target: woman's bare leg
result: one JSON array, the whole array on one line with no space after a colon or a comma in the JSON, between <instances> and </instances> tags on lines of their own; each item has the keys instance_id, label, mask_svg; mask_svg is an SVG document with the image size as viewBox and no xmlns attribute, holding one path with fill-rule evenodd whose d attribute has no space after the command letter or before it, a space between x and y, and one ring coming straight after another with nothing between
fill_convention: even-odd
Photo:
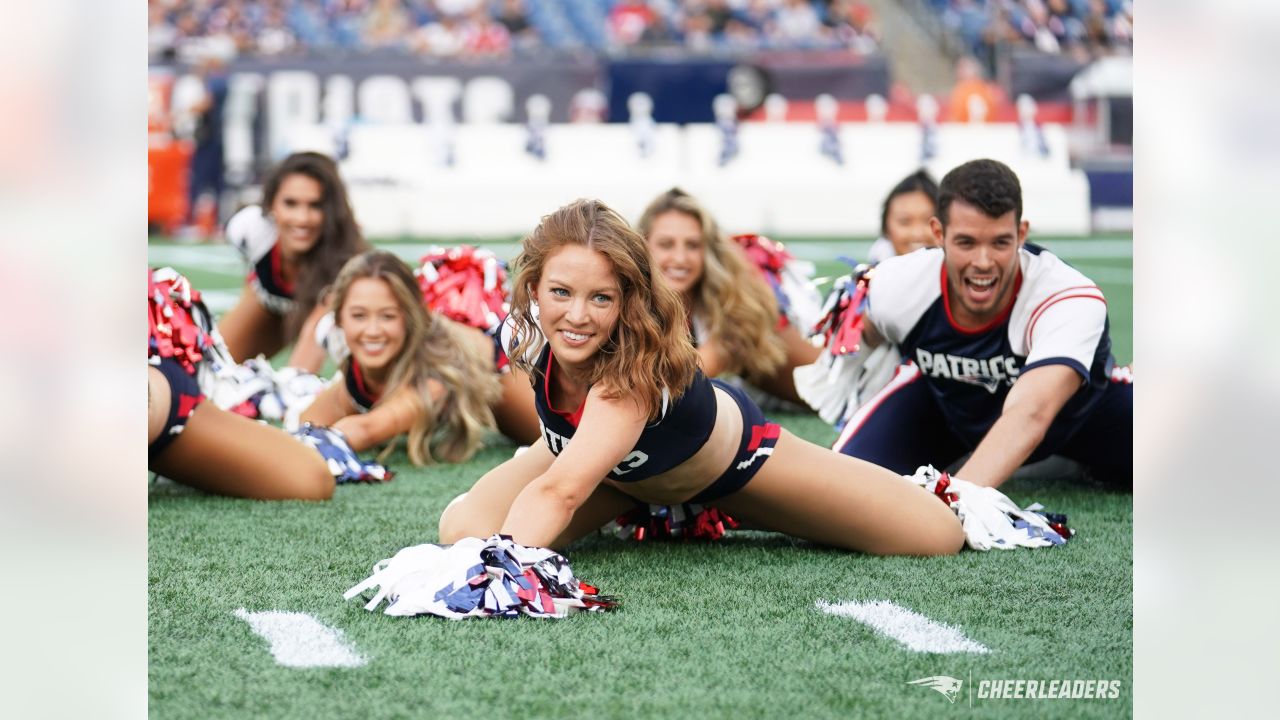
<instances>
[{"instance_id":1,"label":"woman's bare leg","mask_svg":"<svg viewBox=\"0 0 1280 720\"><path fill-rule=\"evenodd\" d=\"M716 506L756 527L773 530L836 547L883 555L928 555L955 554L965 541L959 520L941 500L908 480L881 467L814 445L783 430L773 453L755 477L740 491L712 503Z\"/></svg>"},{"instance_id":2,"label":"woman's bare leg","mask_svg":"<svg viewBox=\"0 0 1280 720\"><path fill-rule=\"evenodd\" d=\"M793 369L798 366L811 364L816 361L821 351L808 342L794 326L789 325L778 332L786 348L786 359L774 375L752 380L753 384L772 395L789 401L803 408L808 406L798 394L794 386Z\"/></svg>"},{"instance_id":3,"label":"woman's bare leg","mask_svg":"<svg viewBox=\"0 0 1280 720\"><path fill-rule=\"evenodd\" d=\"M194 409L184 429L150 466L152 470L175 481L215 494L257 499L291 499L324 500L332 496L335 482L321 456L280 429L222 410L206 400Z\"/></svg>"},{"instance_id":4,"label":"woman's bare leg","mask_svg":"<svg viewBox=\"0 0 1280 720\"><path fill-rule=\"evenodd\" d=\"M239 363L262 354L270 358L285 346L283 318L273 314L263 307L251 287L246 284L236 304L219 319L217 326L234 360Z\"/></svg>"},{"instance_id":5,"label":"woman's bare leg","mask_svg":"<svg viewBox=\"0 0 1280 720\"><path fill-rule=\"evenodd\" d=\"M324 304L317 304L310 315L305 320L297 338L294 339L294 346L288 362L288 366L297 368L313 374L319 373L323 366L326 359L326 352L316 340L316 328L320 320L329 310L328 306Z\"/></svg>"}]
</instances>

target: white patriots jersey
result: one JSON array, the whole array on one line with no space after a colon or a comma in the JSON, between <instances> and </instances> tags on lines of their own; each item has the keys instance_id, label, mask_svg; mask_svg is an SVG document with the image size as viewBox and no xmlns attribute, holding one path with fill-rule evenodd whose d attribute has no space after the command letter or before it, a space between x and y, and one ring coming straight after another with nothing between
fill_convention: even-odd
<instances>
[{"instance_id":1,"label":"white patriots jersey","mask_svg":"<svg viewBox=\"0 0 1280 720\"><path fill-rule=\"evenodd\" d=\"M1059 413L1060 420L1086 414L1102 394L1113 365L1105 298L1096 284L1049 252L1028 242L1019 252L1020 276L1013 305L1006 313L981 329L958 328L949 313L942 249L928 249L887 259L878 265L870 283L868 319L885 339L897 345L905 361L913 359L951 426L964 437L980 439L1000 415L1009 388L1023 372L1045 365L1060 364L1069 366L1081 376L1083 387Z\"/></svg>"}]
</instances>

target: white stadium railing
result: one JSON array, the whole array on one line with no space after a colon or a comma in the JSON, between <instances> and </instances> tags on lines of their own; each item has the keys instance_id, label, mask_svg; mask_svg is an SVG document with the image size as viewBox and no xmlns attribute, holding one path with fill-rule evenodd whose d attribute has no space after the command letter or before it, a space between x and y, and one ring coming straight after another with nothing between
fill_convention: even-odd
<instances>
[{"instance_id":1,"label":"white stadium railing","mask_svg":"<svg viewBox=\"0 0 1280 720\"><path fill-rule=\"evenodd\" d=\"M971 158L992 157L1012 166L1023 183L1025 213L1038 234L1083 235L1090 233L1089 188L1084 172L1070 167L1065 129L1056 125L1043 125L1043 143L1028 142L1019 124L944 124L937 126L934 157L921 163L921 126L909 123L849 123L838 127L842 165L820 151L823 137L816 124L780 123L741 123L736 133L737 154L721 165L725 134L716 124L651 124L646 129L627 124L554 124L544 127L542 159L526 151L529 129L514 124L357 124L346 131L346 156L340 163L358 219L369 237L420 236L512 236L528 232L542 215L577 197L598 197L634 221L651 198L675 184L698 196L730 232L759 232L785 236L873 236L878 233L881 201L893 185L923 164L938 180L948 169ZM290 128L290 149L337 153L339 138L329 126L309 125ZM641 153L640 137L646 140L647 153Z\"/></svg>"}]
</instances>

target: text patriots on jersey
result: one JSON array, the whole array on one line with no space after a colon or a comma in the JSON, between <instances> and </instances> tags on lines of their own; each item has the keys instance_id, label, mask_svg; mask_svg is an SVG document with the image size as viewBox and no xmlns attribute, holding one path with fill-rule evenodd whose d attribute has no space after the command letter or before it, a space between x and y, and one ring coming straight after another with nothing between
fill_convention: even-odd
<instances>
[{"instance_id":1,"label":"text patriots on jersey","mask_svg":"<svg viewBox=\"0 0 1280 720\"><path fill-rule=\"evenodd\" d=\"M921 348L916 348L916 360L923 375L935 378L945 378L983 387L990 393L994 394L1002 383L1010 387L1020 373L1020 359L1014 356L997 355L990 358L973 358L941 353L933 353Z\"/></svg>"},{"instance_id":2,"label":"text patriots on jersey","mask_svg":"<svg viewBox=\"0 0 1280 720\"><path fill-rule=\"evenodd\" d=\"M649 455L639 450L633 450L618 463L609 473L613 476L618 477L634 470L648 461ZM559 455L567 446L571 439L556 433L540 423L544 438L548 447L554 454Z\"/></svg>"}]
</instances>

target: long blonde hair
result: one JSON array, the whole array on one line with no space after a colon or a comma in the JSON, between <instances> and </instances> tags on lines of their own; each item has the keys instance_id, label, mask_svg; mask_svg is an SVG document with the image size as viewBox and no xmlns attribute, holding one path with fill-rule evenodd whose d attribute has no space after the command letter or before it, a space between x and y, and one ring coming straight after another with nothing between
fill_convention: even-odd
<instances>
[{"instance_id":1,"label":"long blonde hair","mask_svg":"<svg viewBox=\"0 0 1280 720\"><path fill-rule=\"evenodd\" d=\"M417 284L408 266L397 256L387 251L373 250L354 257L344 265L334 285L334 315L340 326L343 306L351 286L356 280L370 278L384 281L392 293L405 319L406 336L403 348L393 364L383 397L389 397L403 387L411 387L418 412L408 434L408 453L412 463L418 466L434 462L437 457L449 462L464 462L476 451L486 432L496 428L491 405L500 399L502 392L491 362L465 334L466 330L423 306ZM428 385L428 380L435 380L444 386L446 393L439 407L435 407ZM352 372L349 358L341 363L344 374ZM393 442L380 454L379 459L385 458L395 446Z\"/></svg>"},{"instance_id":2,"label":"long blonde hair","mask_svg":"<svg viewBox=\"0 0 1280 720\"><path fill-rule=\"evenodd\" d=\"M656 217L674 210L692 218L700 226L704 251L702 274L690 292L692 304L688 311L705 322L709 334L717 340L723 349L727 364L726 371L752 378L771 377L785 361L786 353L783 342L775 329L779 320L779 309L773 292L737 245L725 238L711 214L689 194L678 188L673 188L652 200L641 217L636 227L647 240L651 234Z\"/></svg>"},{"instance_id":3,"label":"long blonde hair","mask_svg":"<svg viewBox=\"0 0 1280 720\"><path fill-rule=\"evenodd\" d=\"M644 239L616 212L597 200L579 200L543 217L536 229L523 240L521 253L515 260L511 317L516 329L516 345L508 352L514 364L529 373L536 383L538 376L532 351L541 343L541 332L531 310L532 294L540 281L547 258L563 246L580 245L602 254L610 263L617 278L621 295L617 323L610 337L593 359L588 375L588 383L602 386L606 398L634 395L652 421L661 411L664 388L674 402L694 380L698 359L685 328L685 310L677 294L656 274Z\"/></svg>"}]
</instances>

